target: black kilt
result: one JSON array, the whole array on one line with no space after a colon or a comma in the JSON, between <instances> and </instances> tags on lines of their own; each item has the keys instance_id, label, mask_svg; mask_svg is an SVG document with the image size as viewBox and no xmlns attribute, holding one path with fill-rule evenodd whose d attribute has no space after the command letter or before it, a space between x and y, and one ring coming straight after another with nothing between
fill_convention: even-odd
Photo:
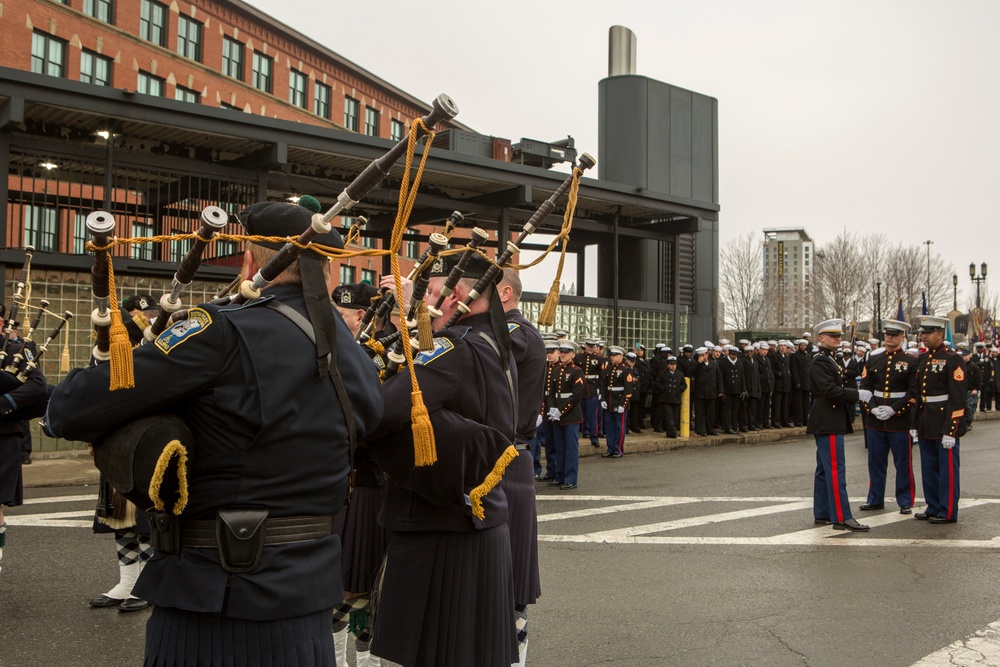
<instances>
[{"instance_id":1,"label":"black kilt","mask_svg":"<svg viewBox=\"0 0 1000 667\"><path fill-rule=\"evenodd\" d=\"M356 593L367 593L373 589L376 575L384 559L388 543L388 531L378 524L377 518L386 495L386 486L357 486L352 491L349 505L336 515L334 531L341 537L342 546L342 574L344 591Z\"/></svg>"},{"instance_id":2,"label":"black kilt","mask_svg":"<svg viewBox=\"0 0 1000 667\"><path fill-rule=\"evenodd\" d=\"M330 623L332 608L299 617L265 622L229 618L218 614L194 612L155 606L146 626L145 667L279 667L336 667Z\"/></svg>"},{"instance_id":3,"label":"black kilt","mask_svg":"<svg viewBox=\"0 0 1000 667\"><path fill-rule=\"evenodd\" d=\"M515 605L534 604L541 593L538 558L537 531L537 517L533 460L530 450L523 450L507 468L501 482L508 504L508 524L512 554L514 593Z\"/></svg>"},{"instance_id":4,"label":"black kilt","mask_svg":"<svg viewBox=\"0 0 1000 667\"><path fill-rule=\"evenodd\" d=\"M17 433L9 434L0 434L0 505L15 506L23 504L23 488L20 437Z\"/></svg>"},{"instance_id":5,"label":"black kilt","mask_svg":"<svg viewBox=\"0 0 1000 667\"><path fill-rule=\"evenodd\" d=\"M507 524L475 532L392 532L376 618L371 653L408 667L508 667L517 660L513 591L510 580L511 552Z\"/></svg>"}]
</instances>

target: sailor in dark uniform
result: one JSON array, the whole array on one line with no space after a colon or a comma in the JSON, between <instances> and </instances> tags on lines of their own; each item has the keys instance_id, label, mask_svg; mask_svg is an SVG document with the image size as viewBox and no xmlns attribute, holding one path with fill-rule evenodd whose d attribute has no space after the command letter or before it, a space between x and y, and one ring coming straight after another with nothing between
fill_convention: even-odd
<instances>
[{"instance_id":1,"label":"sailor in dark uniform","mask_svg":"<svg viewBox=\"0 0 1000 667\"><path fill-rule=\"evenodd\" d=\"M545 344L536 328L524 317L518 307L522 291L520 276L513 268L503 269L503 277L496 289L508 323L512 357L518 370L518 414L516 440L518 458L508 466L501 482L508 504L508 525L512 550L515 612L520 665L525 663L528 640L528 622L527 605L534 604L541 593L538 557L536 499L534 481L534 464L528 443L533 439L544 391L545 370L547 366Z\"/></svg>"},{"instance_id":2,"label":"sailor in dark uniform","mask_svg":"<svg viewBox=\"0 0 1000 667\"><path fill-rule=\"evenodd\" d=\"M745 369L739 358L739 351L734 345L726 345L725 349L726 355L718 361L723 388L722 417L723 429L730 434L738 434L739 415L742 402L748 395L746 384Z\"/></svg>"},{"instance_id":3,"label":"sailor in dark uniform","mask_svg":"<svg viewBox=\"0 0 1000 667\"><path fill-rule=\"evenodd\" d=\"M716 435L714 428L717 398L722 395L722 379L715 361L709 360L708 348L702 347L695 350L695 358L697 363L694 373L694 397L696 425L695 429L696 435Z\"/></svg>"},{"instance_id":4,"label":"sailor in dark uniform","mask_svg":"<svg viewBox=\"0 0 1000 667\"><path fill-rule=\"evenodd\" d=\"M853 382L847 383L841 366L836 363L834 355L843 331L843 320L832 319L815 326L820 352L810 365L809 386L814 400L807 424L807 433L815 436L817 452L814 482L814 518L817 525L833 524L833 528L838 530L867 531L869 527L859 523L852 517L846 485L846 472L844 454L844 434L852 432L853 406L860 396L863 403L871 399L871 391L855 389Z\"/></svg>"},{"instance_id":5,"label":"sailor in dark uniform","mask_svg":"<svg viewBox=\"0 0 1000 667\"><path fill-rule=\"evenodd\" d=\"M413 369L403 367L381 385L386 408L383 421L369 443L372 455L389 476L388 492L380 520L391 534L376 615L371 653L408 667L451 665L507 667L518 660L513 576L506 495L499 484L485 496L481 514L476 511L469 488L435 476L488 455L479 442L480 436L494 433L511 449L518 429L517 368L510 358L509 329L494 285L487 286L481 298L474 299L453 328L440 329L458 309L489 265L475 257L454 289L441 303L433 349L415 355ZM437 462L427 467L414 467L411 405L414 399L411 372L416 376L423 403L431 418L438 450ZM456 255L432 268L426 299L435 304ZM447 500L436 499L441 488L448 492ZM438 427L451 424L444 432Z\"/></svg>"},{"instance_id":6,"label":"sailor in dark uniform","mask_svg":"<svg viewBox=\"0 0 1000 667\"><path fill-rule=\"evenodd\" d=\"M192 665L197 664L334 665L330 623L333 608L343 597L340 539L334 534L333 516L344 505L350 471L350 420L359 439L369 434L383 415L376 370L333 309L329 297L335 277L327 258L308 251L264 290L263 297L239 306L204 305L188 310L188 317L134 352L135 388L109 392L110 363L72 371L54 391L45 420L51 433L63 438L93 442L141 415L162 409L180 415L193 435L187 506L180 518L157 512L151 536L156 552L136 583L134 594L155 604L146 629L146 665ZM296 237L311 224L312 212L291 204L268 202L250 206L238 216L250 235ZM253 275L282 245L248 243L242 275ZM343 247L339 233L316 236L316 243Z\"/></svg>"},{"instance_id":7,"label":"sailor in dark uniform","mask_svg":"<svg viewBox=\"0 0 1000 667\"><path fill-rule=\"evenodd\" d=\"M774 386L774 375L769 355L770 351L770 345L767 341L763 341L758 344L758 355L755 361L759 364L760 394L756 416L756 429L768 429L772 428L771 410L772 406L772 397Z\"/></svg>"},{"instance_id":8,"label":"sailor in dark uniform","mask_svg":"<svg viewBox=\"0 0 1000 667\"><path fill-rule=\"evenodd\" d=\"M666 369L657 376L657 394L661 404L665 436L672 439L677 437L680 426L680 412L683 394L687 391L687 377L677 368L678 362L677 358L669 355L666 360Z\"/></svg>"},{"instance_id":9,"label":"sailor in dark uniform","mask_svg":"<svg viewBox=\"0 0 1000 667\"><path fill-rule=\"evenodd\" d=\"M960 439L965 433L966 370L962 358L944 345L944 334L948 321L945 317L919 316L921 343L928 350L919 357L916 373L918 397L915 434L919 441L921 456L922 482L927 507L924 512L915 514L915 518L938 524L957 522L960 497Z\"/></svg>"},{"instance_id":10,"label":"sailor in dark uniform","mask_svg":"<svg viewBox=\"0 0 1000 667\"><path fill-rule=\"evenodd\" d=\"M885 347L872 352L862 371L860 388L873 392L871 402L862 404L867 415L866 422L868 452L869 490L866 504L859 506L862 511L883 509L887 475L888 457L891 450L895 469L895 498L902 514L910 514L915 500L915 488L912 465L912 443L908 434L916 403L916 362L901 348L911 327L908 323L894 320L883 320Z\"/></svg>"}]
</instances>

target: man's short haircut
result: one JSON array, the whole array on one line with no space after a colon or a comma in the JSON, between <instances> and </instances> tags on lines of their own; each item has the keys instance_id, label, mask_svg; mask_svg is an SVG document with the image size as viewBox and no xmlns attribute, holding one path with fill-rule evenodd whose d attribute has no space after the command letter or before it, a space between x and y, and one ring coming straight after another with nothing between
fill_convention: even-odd
<instances>
[{"instance_id":1,"label":"man's short haircut","mask_svg":"<svg viewBox=\"0 0 1000 667\"><path fill-rule=\"evenodd\" d=\"M513 292L514 300L519 302L522 294L522 283L518 271L510 267L505 267L503 270L503 277L501 282L510 286Z\"/></svg>"}]
</instances>

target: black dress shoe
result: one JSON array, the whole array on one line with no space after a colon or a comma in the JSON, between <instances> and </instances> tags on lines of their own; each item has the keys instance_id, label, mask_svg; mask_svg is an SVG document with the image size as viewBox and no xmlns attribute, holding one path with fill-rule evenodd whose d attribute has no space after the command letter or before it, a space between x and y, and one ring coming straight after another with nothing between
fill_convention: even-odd
<instances>
[{"instance_id":1,"label":"black dress shoe","mask_svg":"<svg viewBox=\"0 0 1000 667\"><path fill-rule=\"evenodd\" d=\"M711 436L715 436L718 434L714 431L708 431L706 434L706 435Z\"/></svg>"},{"instance_id":2,"label":"black dress shoe","mask_svg":"<svg viewBox=\"0 0 1000 667\"><path fill-rule=\"evenodd\" d=\"M124 601L118 606L119 612L131 612L143 610L151 606L151 603L145 600L139 598L131 597Z\"/></svg>"},{"instance_id":3,"label":"black dress shoe","mask_svg":"<svg viewBox=\"0 0 1000 667\"><path fill-rule=\"evenodd\" d=\"M559 486L563 483L554 479L550 479L547 484L553 486Z\"/></svg>"},{"instance_id":4,"label":"black dress shoe","mask_svg":"<svg viewBox=\"0 0 1000 667\"><path fill-rule=\"evenodd\" d=\"M912 507L908 506L901 506L899 510L900 514L905 514L907 515L912 513Z\"/></svg>"},{"instance_id":5,"label":"black dress shoe","mask_svg":"<svg viewBox=\"0 0 1000 667\"><path fill-rule=\"evenodd\" d=\"M814 525L830 525L831 521L828 519L815 518L814 521Z\"/></svg>"},{"instance_id":6,"label":"black dress shoe","mask_svg":"<svg viewBox=\"0 0 1000 667\"><path fill-rule=\"evenodd\" d=\"M610 458L615 459L619 459L623 457L623 454L616 453L612 453Z\"/></svg>"},{"instance_id":7,"label":"black dress shoe","mask_svg":"<svg viewBox=\"0 0 1000 667\"><path fill-rule=\"evenodd\" d=\"M547 482L552 480L553 478L551 477L539 475L540 476L536 476L536 481L543 482Z\"/></svg>"},{"instance_id":8,"label":"black dress shoe","mask_svg":"<svg viewBox=\"0 0 1000 667\"><path fill-rule=\"evenodd\" d=\"M578 488L576 483L565 483L560 485L560 489L563 490L569 490Z\"/></svg>"},{"instance_id":9,"label":"black dress shoe","mask_svg":"<svg viewBox=\"0 0 1000 667\"><path fill-rule=\"evenodd\" d=\"M833 523L833 529L838 530L847 530L859 532L865 532L870 530L870 527L866 525L858 523L856 520L852 518L840 523Z\"/></svg>"},{"instance_id":10,"label":"black dress shoe","mask_svg":"<svg viewBox=\"0 0 1000 667\"><path fill-rule=\"evenodd\" d=\"M22 462L21 460L22 465L25 465L32 464L32 460L30 456L24 456L26 457L22 457Z\"/></svg>"},{"instance_id":11,"label":"black dress shoe","mask_svg":"<svg viewBox=\"0 0 1000 667\"><path fill-rule=\"evenodd\" d=\"M610 458L612 457L612 453L608 452L605 452L601 454L602 459L603 458Z\"/></svg>"},{"instance_id":12,"label":"black dress shoe","mask_svg":"<svg viewBox=\"0 0 1000 667\"><path fill-rule=\"evenodd\" d=\"M859 507L859 509L865 511L880 510L884 509L884 504L873 505L875 504L864 504Z\"/></svg>"},{"instance_id":13,"label":"black dress shoe","mask_svg":"<svg viewBox=\"0 0 1000 667\"><path fill-rule=\"evenodd\" d=\"M119 605L125 600L113 598L103 594L90 600L89 601L90 606L101 608L110 607L114 607Z\"/></svg>"},{"instance_id":14,"label":"black dress shoe","mask_svg":"<svg viewBox=\"0 0 1000 667\"><path fill-rule=\"evenodd\" d=\"M914 518L918 520L928 520L936 516L929 514L925 512L923 513L918 513L914 514Z\"/></svg>"},{"instance_id":15,"label":"black dress shoe","mask_svg":"<svg viewBox=\"0 0 1000 667\"><path fill-rule=\"evenodd\" d=\"M725 433L728 434L738 435L738 431L731 429L727 430L726 429Z\"/></svg>"},{"instance_id":16,"label":"black dress shoe","mask_svg":"<svg viewBox=\"0 0 1000 667\"><path fill-rule=\"evenodd\" d=\"M946 524L957 523L957 519L947 519L943 517L937 516L933 516L929 518L929 522L933 524Z\"/></svg>"},{"instance_id":17,"label":"black dress shoe","mask_svg":"<svg viewBox=\"0 0 1000 667\"><path fill-rule=\"evenodd\" d=\"M661 429L653 429L653 432L656 433L663 433L665 432Z\"/></svg>"}]
</instances>

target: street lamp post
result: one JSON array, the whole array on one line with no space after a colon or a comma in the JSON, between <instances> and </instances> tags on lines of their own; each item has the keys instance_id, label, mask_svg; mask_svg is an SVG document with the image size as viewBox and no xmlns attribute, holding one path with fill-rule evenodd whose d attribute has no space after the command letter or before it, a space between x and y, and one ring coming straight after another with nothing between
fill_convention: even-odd
<instances>
[{"instance_id":1,"label":"street lamp post","mask_svg":"<svg viewBox=\"0 0 1000 667\"><path fill-rule=\"evenodd\" d=\"M957 274L953 274L953 311L957 311L957 292L958 278Z\"/></svg>"},{"instance_id":2,"label":"street lamp post","mask_svg":"<svg viewBox=\"0 0 1000 667\"><path fill-rule=\"evenodd\" d=\"M882 284L881 277L877 277L876 280L877 291L876 298L876 337L882 340L882 330L881 307L881 286Z\"/></svg>"},{"instance_id":3,"label":"street lamp post","mask_svg":"<svg viewBox=\"0 0 1000 667\"><path fill-rule=\"evenodd\" d=\"M931 274L930 267L930 247L934 242L931 240L927 240L923 243L927 246L927 272L926 295L926 304L928 313L932 312L930 303L931 295L931 285L930 278Z\"/></svg>"},{"instance_id":4,"label":"street lamp post","mask_svg":"<svg viewBox=\"0 0 1000 667\"><path fill-rule=\"evenodd\" d=\"M980 267L980 275L976 276L976 267L974 263L970 263L970 278L976 285L976 307L977 309L981 308L980 285L986 280L987 272L987 265L984 261Z\"/></svg>"}]
</instances>

